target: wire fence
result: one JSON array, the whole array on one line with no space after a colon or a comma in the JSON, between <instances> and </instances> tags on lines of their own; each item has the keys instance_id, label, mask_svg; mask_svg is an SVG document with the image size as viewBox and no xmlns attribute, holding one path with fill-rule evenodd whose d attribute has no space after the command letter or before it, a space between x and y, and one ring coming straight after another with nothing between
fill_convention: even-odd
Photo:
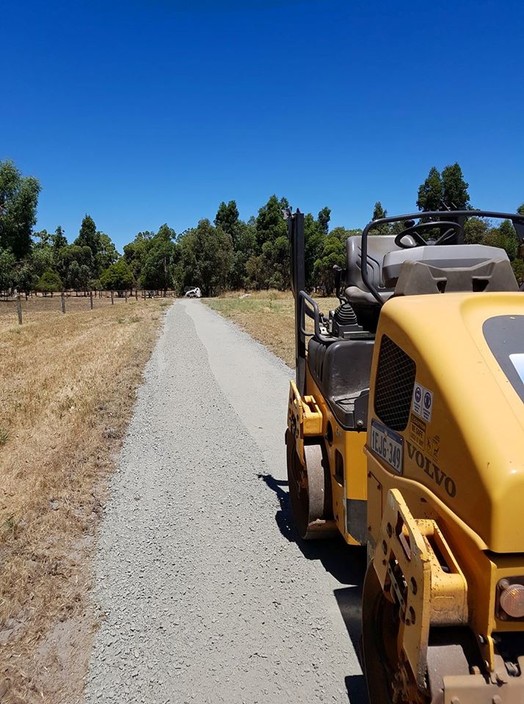
<instances>
[{"instance_id":1,"label":"wire fence","mask_svg":"<svg viewBox=\"0 0 524 704\"><path fill-rule=\"evenodd\" d=\"M174 298L178 295L173 290L161 291L133 289L129 291L71 291L41 294L34 293L30 294L0 295L0 317L17 318L20 325L32 318L34 314L44 312L48 313L59 312L63 314L98 308L118 304L124 304L131 300L159 298Z\"/></svg>"}]
</instances>

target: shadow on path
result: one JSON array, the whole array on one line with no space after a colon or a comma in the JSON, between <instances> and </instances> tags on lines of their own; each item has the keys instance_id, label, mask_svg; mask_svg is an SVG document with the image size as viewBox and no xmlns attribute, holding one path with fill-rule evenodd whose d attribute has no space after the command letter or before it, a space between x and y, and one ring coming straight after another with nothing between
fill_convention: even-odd
<instances>
[{"instance_id":1,"label":"shadow on path","mask_svg":"<svg viewBox=\"0 0 524 704\"><path fill-rule=\"evenodd\" d=\"M292 520L286 481L275 479L271 474L258 474L257 476L275 493L279 502L279 508L275 516L275 520L282 535L289 541L295 543L308 560L318 560L329 573L340 583L341 587L334 590L335 597L355 652L361 662L360 649L361 625L361 608L362 588L366 567L366 547L348 546L341 537L326 541L304 541L296 534ZM368 699L364 675L351 675L344 678L350 704L368 704Z\"/></svg>"}]
</instances>

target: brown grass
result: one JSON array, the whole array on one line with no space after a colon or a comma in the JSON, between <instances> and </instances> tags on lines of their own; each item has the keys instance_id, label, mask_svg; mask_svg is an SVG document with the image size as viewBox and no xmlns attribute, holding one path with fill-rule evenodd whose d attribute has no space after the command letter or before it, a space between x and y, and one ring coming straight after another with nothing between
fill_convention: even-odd
<instances>
[{"instance_id":1,"label":"brown grass","mask_svg":"<svg viewBox=\"0 0 524 704\"><path fill-rule=\"evenodd\" d=\"M0 407L0 647L0 701L10 704L45 702L56 704L80 702L97 615L90 611L87 597L90 586L90 553L105 498L106 481L112 469L128 421L143 368L153 345L167 300L125 300L96 299L91 312L89 297L66 298L66 314L62 315L59 296L22 300L23 325L19 326L15 302L0 301L1 402ZM265 292L241 298L238 293L205 302L234 321L293 367L294 363L294 306L291 294ZM318 299L324 313L337 304L335 299Z\"/></svg>"},{"instance_id":2,"label":"brown grass","mask_svg":"<svg viewBox=\"0 0 524 704\"><path fill-rule=\"evenodd\" d=\"M229 294L221 298L209 299L205 301L210 307L226 317L231 319L254 338L266 346L289 366L294 368L295 364L294 300L290 292L263 291L247 295L237 293ZM338 305L338 300L334 298L317 298L320 310L327 315L329 311Z\"/></svg>"},{"instance_id":3,"label":"brown grass","mask_svg":"<svg viewBox=\"0 0 524 704\"><path fill-rule=\"evenodd\" d=\"M0 408L0 652L0 701L11 704L25 702L75 702L80 700L90 642L96 623L95 615L89 613L86 596L90 580L88 556L104 498L105 480L113 465L131 411L142 370L152 348L167 301L157 300L141 301L115 299L115 305L96 299L94 311L89 310L89 299L67 299L68 313L62 315L58 297L24 302L24 325L18 326L15 305L0 302L0 388L2 392Z\"/></svg>"}]
</instances>

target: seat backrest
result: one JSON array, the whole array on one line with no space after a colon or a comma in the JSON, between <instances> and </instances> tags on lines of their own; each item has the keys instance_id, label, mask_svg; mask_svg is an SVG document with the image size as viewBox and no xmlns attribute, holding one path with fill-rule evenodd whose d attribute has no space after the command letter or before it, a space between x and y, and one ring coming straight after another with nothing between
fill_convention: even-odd
<instances>
[{"instance_id":1,"label":"seat backrest","mask_svg":"<svg viewBox=\"0 0 524 704\"><path fill-rule=\"evenodd\" d=\"M384 298L388 297L394 289L384 285L382 267L385 255L389 253L400 249L394 242L395 237L388 235L372 235L367 237L367 262L366 262L368 277L372 284ZM347 277L347 291L352 291L356 294L353 287L364 293L370 303L377 303L362 280L362 236L352 236L347 239L347 260L348 264Z\"/></svg>"}]
</instances>

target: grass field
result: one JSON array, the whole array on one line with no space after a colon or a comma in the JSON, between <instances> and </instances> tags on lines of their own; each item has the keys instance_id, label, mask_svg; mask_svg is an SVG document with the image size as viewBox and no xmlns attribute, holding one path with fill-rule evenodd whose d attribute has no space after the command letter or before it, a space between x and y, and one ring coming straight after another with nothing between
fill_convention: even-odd
<instances>
[{"instance_id":1,"label":"grass field","mask_svg":"<svg viewBox=\"0 0 524 704\"><path fill-rule=\"evenodd\" d=\"M168 300L125 300L95 299L94 310L90 310L89 298L67 298L65 316L61 311L59 297L23 300L23 325L19 325L15 303L0 302L0 387L2 391L0 409L0 668L0 701L7 704L41 702L75 702L80 696L90 641L96 626L96 615L88 613L89 553L104 502L105 481L112 468L132 408L143 367L152 349Z\"/></svg>"}]
</instances>

